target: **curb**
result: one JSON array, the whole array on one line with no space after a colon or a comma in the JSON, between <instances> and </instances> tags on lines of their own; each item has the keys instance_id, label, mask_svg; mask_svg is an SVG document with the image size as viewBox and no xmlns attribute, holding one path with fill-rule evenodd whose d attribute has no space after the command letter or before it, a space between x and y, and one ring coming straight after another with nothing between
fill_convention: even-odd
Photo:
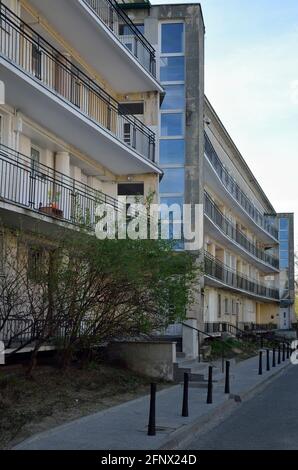
<instances>
[{"instance_id":1,"label":"curb","mask_svg":"<svg viewBox=\"0 0 298 470\"><path fill-rule=\"evenodd\" d=\"M169 439L160 446L157 450L178 450L189 443L196 436L207 430L208 427L212 428L212 423L213 425L220 412L220 420L227 418L240 404L235 401L233 393L227 400L227 401L217 406L211 411L197 418L191 423L183 426L183 428L173 432ZM292 363L288 363L265 379L240 395L234 395L240 397L240 402L248 401L251 398L264 390L272 382L284 373Z\"/></svg>"}]
</instances>

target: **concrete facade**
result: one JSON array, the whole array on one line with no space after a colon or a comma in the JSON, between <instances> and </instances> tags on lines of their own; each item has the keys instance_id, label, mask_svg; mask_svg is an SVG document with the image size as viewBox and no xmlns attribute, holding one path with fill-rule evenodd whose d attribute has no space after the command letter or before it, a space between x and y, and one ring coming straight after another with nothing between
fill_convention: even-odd
<instances>
[{"instance_id":1,"label":"concrete facade","mask_svg":"<svg viewBox=\"0 0 298 470\"><path fill-rule=\"evenodd\" d=\"M228 133L216 112L204 94L204 35L205 31L202 13L199 5L163 5L147 7L141 10L139 3L135 9L132 2L124 8L135 23L144 22L146 35L157 49L157 55L162 55L160 34L161 26L164 22L174 23L182 20L185 25L185 119L185 128L184 203L204 204L204 213L200 225L204 235L204 244L201 248L200 259L205 262L205 275L198 280L200 288L195 304L188 309L187 318L192 326L204 330L207 323L225 322L243 328L252 325L268 325L280 327L280 304L279 293L282 274L279 269L279 254L278 217L272 205ZM183 327L184 351L189 356L196 356L195 334ZM293 259L293 252L290 248L291 264ZM290 221L291 236L292 240L293 229Z\"/></svg>"}]
</instances>

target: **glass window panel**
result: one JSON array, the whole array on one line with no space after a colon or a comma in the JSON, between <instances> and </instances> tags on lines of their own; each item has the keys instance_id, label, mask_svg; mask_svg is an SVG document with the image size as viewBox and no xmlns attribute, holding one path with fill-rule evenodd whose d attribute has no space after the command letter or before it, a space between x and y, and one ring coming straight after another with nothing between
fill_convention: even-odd
<instances>
[{"instance_id":1,"label":"glass window panel","mask_svg":"<svg viewBox=\"0 0 298 470\"><path fill-rule=\"evenodd\" d=\"M288 232L286 231L280 231L279 236L279 240L282 241L287 241L288 239Z\"/></svg>"},{"instance_id":2,"label":"glass window panel","mask_svg":"<svg viewBox=\"0 0 298 470\"><path fill-rule=\"evenodd\" d=\"M284 269L288 268L289 263L287 259L280 259L280 269Z\"/></svg>"},{"instance_id":3,"label":"glass window panel","mask_svg":"<svg viewBox=\"0 0 298 470\"><path fill-rule=\"evenodd\" d=\"M284 259L288 259L289 257L288 251L281 251L280 254L280 258Z\"/></svg>"},{"instance_id":4,"label":"glass window panel","mask_svg":"<svg viewBox=\"0 0 298 470\"><path fill-rule=\"evenodd\" d=\"M184 27L183 23L167 23L162 25L162 42L161 53L183 53L183 35Z\"/></svg>"},{"instance_id":5,"label":"glass window panel","mask_svg":"<svg viewBox=\"0 0 298 470\"><path fill-rule=\"evenodd\" d=\"M288 251L289 246L287 241L283 241L281 242L280 243L280 250L283 251Z\"/></svg>"},{"instance_id":6,"label":"glass window panel","mask_svg":"<svg viewBox=\"0 0 298 470\"><path fill-rule=\"evenodd\" d=\"M160 200L160 204L166 205L169 209L172 205L174 209L170 214L174 214L176 219L175 206L173 205L175 205L179 206L180 210L181 217L183 217L183 208L184 198L182 197L161 197ZM161 218L163 219L167 219L169 214L168 211L164 211L162 207L161 214Z\"/></svg>"},{"instance_id":7,"label":"glass window panel","mask_svg":"<svg viewBox=\"0 0 298 470\"><path fill-rule=\"evenodd\" d=\"M172 113L170 114L161 114L161 136L179 136L183 135L183 127L182 122L183 114L181 113Z\"/></svg>"},{"instance_id":8,"label":"glass window panel","mask_svg":"<svg viewBox=\"0 0 298 470\"><path fill-rule=\"evenodd\" d=\"M135 196L144 195L144 184L142 183L119 183L118 186L118 196Z\"/></svg>"},{"instance_id":9,"label":"glass window panel","mask_svg":"<svg viewBox=\"0 0 298 470\"><path fill-rule=\"evenodd\" d=\"M288 230L289 224L289 220L285 218L281 218L279 222L280 226L280 230Z\"/></svg>"},{"instance_id":10,"label":"glass window panel","mask_svg":"<svg viewBox=\"0 0 298 470\"><path fill-rule=\"evenodd\" d=\"M183 164L185 160L185 141L181 139L169 140L160 140L160 165L171 164Z\"/></svg>"},{"instance_id":11,"label":"glass window panel","mask_svg":"<svg viewBox=\"0 0 298 470\"><path fill-rule=\"evenodd\" d=\"M160 80L165 82L170 81L184 81L185 77L185 72L184 57L162 57L160 60Z\"/></svg>"},{"instance_id":12,"label":"glass window panel","mask_svg":"<svg viewBox=\"0 0 298 470\"><path fill-rule=\"evenodd\" d=\"M163 193L184 193L184 168L176 168L174 169L165 169L163 179L161 180L160 187L160 192Z\"/></svg>"},{"instance_id":13,"label":"glass window panel","mask_svg":"<svg viewBox=\"0 0 298 470\"><path fill-rule=\"evenodd\" d=\"M166 110L171 110L184 109L185 105L185 89L184 85L166 85L168 86L164 86L164 87L166 94L162 103L161 108L161 109Z\"/></svg>"},{"instance_id":14,"label":"glass window panel","mask_svg":"<svg viewBox=\"0 0 298 470\"><path fill-rule=\"evenodd\" d=\"M133 30L129 25L123 24L121 25L119 25L119 33L120 35L124 35L135 36L135 34ZM144 35L144 24L135 24L136 27L140 33Z\"/></svg>"}]
</instances>

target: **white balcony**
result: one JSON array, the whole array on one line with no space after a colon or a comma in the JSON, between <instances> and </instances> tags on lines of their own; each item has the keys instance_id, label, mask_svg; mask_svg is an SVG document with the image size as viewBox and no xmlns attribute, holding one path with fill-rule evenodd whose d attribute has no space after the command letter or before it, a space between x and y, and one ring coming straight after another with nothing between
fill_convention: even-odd
<instances>
[{"instance_id":1,"label":"white balcony","mask_svg":"<svg viewBox=\"0 0 298 470\"><path fill-rule=\"evenodd\" d=\"M162 92L162 88L155 76L155 52L153 48L143 35L136 28L127 16L118 6L116 0L29 0L36 9L69 43L111 86L115 90L120 93L141 92L153 90ZM121 27L125 34L121 35Z\"/></svg>"},{"instance_id":2,"label":"white balcony","mask_svg":"<svg viewBox=\"0 0 298 470\"><path fill-rule=\"evenodd\" d=\"M221 244L245 259L248 262L253 264L261 272L270 274L279 272L279 262L277 258L269 253L265 250L258 247L252 242L223 215L211 199L207 192L205 193L204 208L204 225L206 233Z\"/></svg>"},{"instance_id":3,"label":"white balcony","mask_svg":"<svg viewBox=\"0 0 298 470\"><path fill-rule=\"evenodd\" d=\"M118 103L87 76L64 57L46 41L1 4L2 30L0 34L0 76L5 85L6 102L62 139L99 162L115 174L121 175L129 174L154 173L163 174L154 162L155 134L134 116L123 114Z\"/></svg>"},{"instance_id":4,"label":"white balcony","mask_svg":"<svg viewBox=\"0 0 298 470\"><path fill-rule=\"evenodd\" d=\"M223 182L209 159L205 153L204 166L205 183L218 197L227 207L232 207L233 211L239 218L247 228L257 235L260 240L261 241L269 246L275 246L278 242L276 236L271 233L258 223L246 210L238 201L231 191L229 189Z\"/></svg>"}]
</instances>

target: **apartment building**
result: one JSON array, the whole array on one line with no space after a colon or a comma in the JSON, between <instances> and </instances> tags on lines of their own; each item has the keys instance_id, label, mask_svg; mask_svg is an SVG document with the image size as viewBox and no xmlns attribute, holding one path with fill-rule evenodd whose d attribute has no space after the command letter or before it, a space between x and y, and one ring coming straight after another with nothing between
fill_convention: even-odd
<instances>
[{"instance_id":1,"label":"apartment building","mask_svg":"<svg viewBox=\"0 0 298 470\"><path fill-rule=\"evenodd\" d=\"M154 48L145 37L142 24L134 25L114 0L3 0L0 4L0 79L5 85L5 104L0 106L0 196L1 248L6 243L16 244L15 231L19 229L49 235L61 227L71 229L83 225L93 231L96 204L101 200L115 206L118 195L145 197L149 194L158 194L158 184L163 172L157 165L156 134L158 127L160 95L164 91L156 76L156 61Z\"/></svg>"},{"instance_id":2,"label":"apartment building","mask_svg":"<svg viewBox=\"0 0 298 470\"><path fill-rule=\"evenodd\" d=\"M294 267L293 244L293 214L277 214L204 93L204 22L200 4L152 5L146 0L119 2L107 0L5 0L0 3L0 79L5 85L5 104L0 106L0 191L1 247L7 242L17 244L14 231L21 228L30 232L37 229L44 234L67 227L72 229L83 224L93 230L95 220L95 206L99 200L115 206L119 195L145 197L153 192L156 201L163 203L200 205L204 207L198 229L202 232L199 261L204 268L204 275L199 278L194 304L188 308L186 326L175 325L168 329L183 337L183 347L188 355L197 355L197 329L213 332L223 323L239 328L250 328L255 326L289 328L292 315ZM183 239L177 245L177 249L188 249ZM31 250L27 256L39 256Z\"/></svg>"},{"instance_id":3,"label":"apartment building","mask_svg":"<svg viewBox=\"0 0 298 470\"><path fill-rule=\"evenodd\" d=\"M294 213L279 213L278 216L279 240L279 250L280 286L280 302L279 323L279 327L286 329L290 327L292 323L296 323L295 304L295 274L294 251Z\"/></svg>"},{"instance_id":4,"label":"apartment building","mask_svg":"<svg viewBox=\"0 0 298 470\"><path fill-rule=\"evenodd\" d=\"M205 104L205 146L204 169L204 240L205 262L205 288L204 317L207 323L226 322L244 329L251 324L278 326L279 321L279 235L277 215L273 207L226 130L206 97Z\"/></svg>"},{"instance_id":5,"label":"apartment building","mask_svg":"<svg viewBox=\"0 0 298 470\"><path fill-rule=\"evenodd\" d=\"M204 204L204 213L200 222L200 229L204 233L200 256L204 266L204 274L196 304L187 311L187 326L173 325L167 330L170 335L183 336L184 351L188 354L196 354L197 348L196 338L197 332L189 327L212 333L218 331L220 324L228 324L238 328L289 328L292 313L294 260L293 255L293 222L290 216L276 214L274 208L204 94L204 38L205 28L202 12L199 4L150 5L149 2L125 2L123 7L134 23L144 24L145 34L156 49L157 75L167 94L161 104L159 123L159 163L164 172L164 177L160 184L160 202L200 204ZM287 225L287 244L280 244L282 233L279 227ZM280 290L283 290L284 299L281 303ZM181 241L178 248L186 248Z\"/></svg>"}]
</instances>

